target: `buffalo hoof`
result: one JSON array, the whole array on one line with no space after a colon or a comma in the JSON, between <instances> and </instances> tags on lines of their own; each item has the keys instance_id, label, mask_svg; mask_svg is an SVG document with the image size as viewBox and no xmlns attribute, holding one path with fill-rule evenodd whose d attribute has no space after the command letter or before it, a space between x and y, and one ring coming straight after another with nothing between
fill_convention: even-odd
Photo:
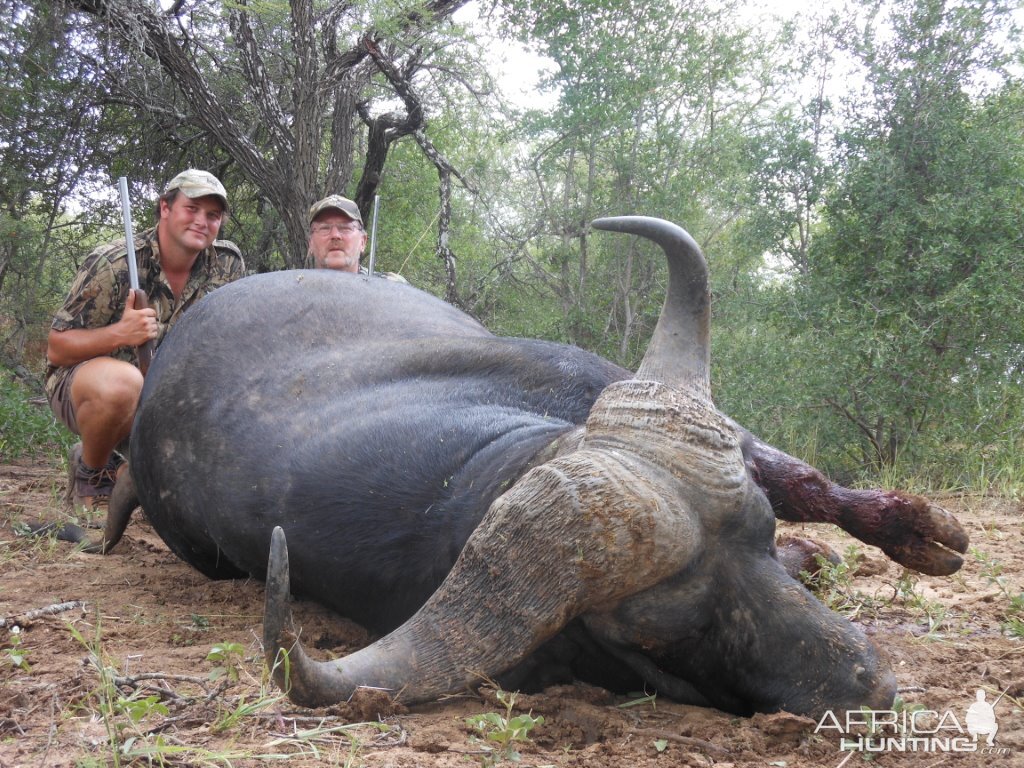
<instances>
[{"instance_id":1,"label":"buffalo hoof","mask_svg":"<svg viewBox=\"0 0 1024 768\"><path fill-rule=\"evenodd\" d=\"M964 564L961 554L966 553L969 542L968 534L952 514L940 506L922 499L915 499L915 503L902 517L901 524L893 527L893 535L883 535L884 541L880 542L880 547L888 556L901 565L929 576L945 576L956 572Z\"/></svg>"},{"instance_id":2,"label":"buffalo hoof","mask_svg":"<svg viewBox=\"0 0 1024 768\"><path fill-rule=\"evenodd\" d=\"M826 544L809 539L790 535L780 535L776 542L777 558L789 575L795 579L803 581L806 575L814 576L823 568L825 562L837 565L842 562L842 557Z\"/></svg>"}]
</instances>

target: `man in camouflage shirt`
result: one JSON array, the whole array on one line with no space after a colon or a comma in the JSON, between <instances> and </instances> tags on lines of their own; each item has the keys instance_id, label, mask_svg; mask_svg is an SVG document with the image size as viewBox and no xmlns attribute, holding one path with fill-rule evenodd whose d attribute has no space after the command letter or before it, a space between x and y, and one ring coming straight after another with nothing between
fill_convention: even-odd
<instances>
[{"instance_id":1,"label":"man in camouflage shirt","mask_svg":"<svg viewBox=\"0 0 1024 768\"><path fill-rule=\"evenodd\" d=\"M244 261L235 243L216 239L227 209L226 191L217 178L205 171L187 170L172 179L157 202L157 225L134 237L140 287L148 296L149 306L136 308L135 292L130 289L125 239L98 248L89 255L78 272L66 300L54 318L48 338L46 392L55 415L82 439L69 456L70 495L77 507L91 509L106 503L123 459L114 449L129 435L143 382L135 348L151 340L158 346L180 315L207 293L244 275Z\"/></svg>"}]
</instances>

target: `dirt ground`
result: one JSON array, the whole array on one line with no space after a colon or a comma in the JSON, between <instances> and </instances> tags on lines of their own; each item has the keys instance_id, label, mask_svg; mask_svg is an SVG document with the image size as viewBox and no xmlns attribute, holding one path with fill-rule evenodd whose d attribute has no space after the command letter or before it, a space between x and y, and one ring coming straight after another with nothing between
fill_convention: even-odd
<instances>
[{"instance_id":1,"label":"dirt ground","mask_svg":"<svg viewBox=\"0 0 1024 768\"><path fill-rule=\"evenodd\" d=\"M341 707L317 711L296 709L265 681L260 640L263 590L260 582L212 582L174 558L137 512L125 539L109 557L89 556L64 543L15 535L22 520L61 519L62 469L29 460L0 467L0 768L127 765L252 766L281 761L290 766L466 766L503 764L509 758L496 739L513 731L501 722L509 712L491 688L408 710L369 693ZM820 722L783 713L743 718L641 695L617 696L580 684L517 697L513 714L535 724L516 748L523 766L736 766L896 766L985 765L1024 766L1024 553L1022 549L1024 503L994 496L936 499L956 514L972 535L971 550L960 573L941 578L910 575L864 545L850 568L833 569L819 595L860 624L888 655L900 686L895 718L909 718L902 732L882 731L874 741L863 742L864 728L852 724L844 745L839 720ZM294 609L305 640L326 656L342 656L369 641L365 632L313 604L300 601ZM979 720L966 714L982 690L999 726L992 746L970 737ZM780 525L780 530L810 535L846 554L853 541L836 529ZM485 713L497 722L491 738L466 720ZM53 606L63 610L39 616L29 613Z\"/></svg>"}]
</instances>

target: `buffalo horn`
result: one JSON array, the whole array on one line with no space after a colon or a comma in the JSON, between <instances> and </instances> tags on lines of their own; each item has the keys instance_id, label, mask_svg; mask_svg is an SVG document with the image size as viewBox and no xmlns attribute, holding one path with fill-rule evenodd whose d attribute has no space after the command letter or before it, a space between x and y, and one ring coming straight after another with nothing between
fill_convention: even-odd
<instances>
[{"instance_id":1,"label":"buffalo horn","mask_svg":"<svg viewBox=\"0 0 1024 768\"><path fill-rule=\"evenodd\" d=\"M636 379L657 381L686 390L703 399L710 399L709 369L710 353L710 300L707 265L699 245L684 229L666 220L641 216L624 216L598 219L591 223L595 229L639 235L655 242L665 251L669 266L669 283L662 311L642 362L636 374Z\"/></svg>"}]
</instances>

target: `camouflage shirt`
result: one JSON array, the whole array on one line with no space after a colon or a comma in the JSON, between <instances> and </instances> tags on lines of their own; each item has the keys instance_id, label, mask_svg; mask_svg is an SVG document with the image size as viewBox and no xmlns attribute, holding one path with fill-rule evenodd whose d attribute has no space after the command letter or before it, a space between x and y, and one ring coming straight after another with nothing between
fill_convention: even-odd
<instances>
[{"instance_id":1,"label":"camouflage shirt","mask_svg":"<svg viewBox=\"0 0 1024 768\"><path fill-rule=\"evenodd\" d=\"M245 265L240 250L230 241L218 240L200 254L194 263L180 298L176 300L161 268L155 227L135 235L135 246L140 287L147 295L149 306L155 310L159 328L155 343L158 347L168 331L187 309L212 290L244 276ZM64 304L54 317L51 328L58 331L97 328L116 323L121 317L130 289L126 245L123 239L97 248L87 257L77 274ZM70 368L48 365L46 377L46 393L52 395L59 381L68 375ZM138 365L135 348L123 347L112 353L112 357Z\"/></svg>"}]
</instances>

